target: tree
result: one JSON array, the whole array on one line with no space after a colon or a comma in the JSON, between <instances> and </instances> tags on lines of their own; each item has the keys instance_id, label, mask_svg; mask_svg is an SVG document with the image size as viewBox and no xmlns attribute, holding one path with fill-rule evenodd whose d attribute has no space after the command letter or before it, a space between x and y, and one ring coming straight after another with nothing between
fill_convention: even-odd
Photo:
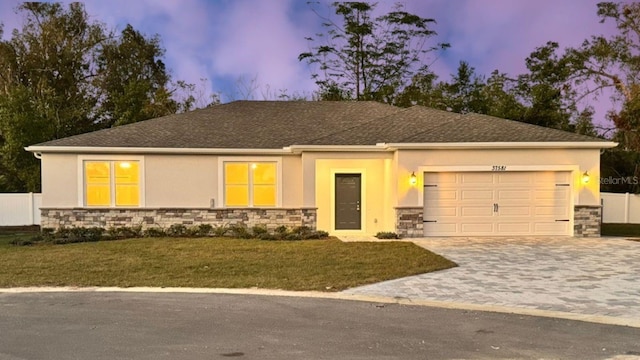
<instances>
[{"instance_id":1,"label":"tree","mask_svg":"<svg viewBox=\"0 0 640 360\"><path fill-rule=\"evenodd\" d=\"M371 18L376 5L365 2L334 2L332 6L340 21L335 22L329 18L321 16L326 32L317 34L315 38L306 38L311 44L310 51L301 53L298 59L317 67L312 76L319 88L320 98L348 98L358 100L373 100L391 103L409 82L416 72L427 73L427 55L435 50L447 48L449 44L426 45L427 41L437 33L430 28L436 21L406 12L403 5L397 3L392 11L376 18Z\"/></svg>"},{"instance_id":2,"label":"tree","mask_svg":"<svg viewBox=\"0 0 640 360\"><path fill-rule=\"evenodd\" d=\"M16 9L25 16L21 30L13 30L10 40L0 41L0 174L0 191L40 191L40 165L32 155L24 151L25 146L117 125L129 123L188 109L193 99L174 100L174 93L179 89L188 89L189 85L182 82L172 83L161 59L164 52L157 37L147 38L128 25L118 37L101 23L90 21L82 3L71 3L66 9L59 3L24 2Z\"/></svg>"},{"instance_id":3,"label":"tree","mask_svg":"<svg viewBox=\"0 0 640 360\"><path fill-rule=\"evenodd\" d=\"M167 88L170 78L164 64L160 58L164 53L157 35L151 38L147 38L128 24L118 38L112 38L105 40L98 52L96 64L99 76L95 76L95 87L99 91L98 98L100 102L98 120L101 127L110 127L116 125L122 125L177 112L179 108L178 102L170 97L170 92Z\"/></svg>"},{"instance_id":4,"label":"tree","mask_svg":"<svg viewBox=\"0 0 640 360\"><path fill-rule=\"evenodd\" d=\"M616 131L615 140L621 142L622 147L637 151L640 150L640 98L640 2L603 2L598 4L598 14L601 23L611 20L615 23L618 33L610 37L600 36L594 36L584 41L580 47L567 49L563 57L564 61L568 63L572 74L570 81L583 86L582 98L593 94L602 94L603 89L613 89L612 101L615 106L608 112L607 116L614 124Z\"/></svg>"}]
</instances>

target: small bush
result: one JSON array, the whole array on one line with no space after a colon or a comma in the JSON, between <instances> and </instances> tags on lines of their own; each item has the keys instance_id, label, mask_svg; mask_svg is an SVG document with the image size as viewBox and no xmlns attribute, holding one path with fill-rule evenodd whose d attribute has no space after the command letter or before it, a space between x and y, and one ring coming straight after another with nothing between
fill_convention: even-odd
<instances>
[{"instance_id":1,"label":"small bush","mask_svg":"<svg viewBox=\"0 0 640 360\"><path fill-rule=\"evenodd\" d=\"M285 235L283 239L286 240L291 240L289 241L296 240L301 240L303 239L301 235L299 234L293 233L289 233Z\"/></svg>"},{"instance_id":2,"label":"small bush","mask_svg":"<svg viewBox=\"0 0 640 360\"><path fill-rule=\"evenodd\" d=\"M178 237L185 236L187 233L187 229L185 225L181 224L173 224L166 230L166 235L172 237Z\"/></svg>"},{"instance_id":3,"label":"small bush","mask_svg":"<svg viewBox=\"0 0 640 360\"><path fill-rule=\"evenodd\" d=\"M251 230L252 234L257 238L258 238L263 234L267 234L268 232L266 226L262 225L256 225L251 228Z\"/></svg>"},{"instance_id":4,"label":"small bush","mask_svg":"<svg viewBox=\"0 0 640 360\"><path fill-rule=\"evenodd\" d=\"M118 239L137 238L142 237L143 233L141 226L137 226L133 227L112 227L107 230L107 236L111 239Z\"/></svg>"},{"instance_id":5,"label":"small bush","mask_svg":"<svg viewBox=\"0 0 640 360\"><path fill-rule=\"evenodd\" d=\"M237 224L229 227L229 233L231 237L233 237L243 239L249 239L253 237L251 233L247 227L245 225L241 224Z\"/></svg>"},{"instance_id":6,"label":"small bush","mask_svg":"<svg viewBox=\"0 0 640 360\"><path fill-rule=\"evenodd\" d=\"M143 232L144 237L164 237L167 235L163 228L157 227L151 227L153 228L148 228L144 230L144 234Z\"/></svg>"},{"instance_id":7,"label":"small bush","mask_svg":"<svg viewBox=\"0 0 640 360\"><path fill-rule=\"evenodd\" d=\"M280 237L283 238L287 235L288 231L288 228L282 224L275 229L275 235Z\"/></svg>"},{"instance_id":8,"label":"small bush","mask_svg":"<svg viewBox=\"0 0 640 360\"><path fill-rule=\"evenodd\" d=\"M213 227L212 231L214 236L217 237L222 237L226 235L229 231L229 228L225 225L221 225L219 226Z\"/></svg>"},{"instance_id":9,"label":"small bush","mask_svg":"<svg viewBox=\"0 0 640 360\"><path fill-rule=\"evenodd\" d=\"M400 239L400 236L394 232L378 232L375 236L376 238L381 239Z\"/></svg>"},{"instance_id":10,"label":"small bush","mask_svg":"<svg viewBox=\"0 0 640 360\"><path fill-rule=\"evenodd\" d=\"M271 241L275 240L279 240L280 239L273 234L267 233L262 233L257 236L258 239L263 240Z\"/></svg>"},{"instance_id":11,"label":"small bush","mask_svg":"<svg viewBox=\"0 0 640 360\"><path fill-rule=\"evenodd\" d=\"M200 224L197 228L197 235L203 237L210 236L213 230L213 226L209 224Z\"/></svg>"}]
</instances>

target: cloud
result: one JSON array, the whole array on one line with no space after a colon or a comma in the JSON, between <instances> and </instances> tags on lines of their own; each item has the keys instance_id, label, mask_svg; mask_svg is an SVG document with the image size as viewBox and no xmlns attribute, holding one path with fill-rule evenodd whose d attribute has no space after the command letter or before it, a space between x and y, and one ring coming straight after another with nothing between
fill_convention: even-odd
<instances>
[{"instance_id":1,"label":"cloud","mask_svg":"<svg viewBox=\"0 0 640 360\"><path fill-rule=\"evenodd\" d=\"M306 66L298 61L298 54L306 49L304 37L310 35L307 30L288 16L293 1L282 1L268 2L260 0L238 0L227 8L224 16L216 27L218 36L213 40L213 47L209 53L211 67L216 75L236 79L243 76L247 80L256 77L259 84L275 90L302 91L311 91L313 87Z\"/></svg>"},{"instance_id":2,"label":"cloud","mask_svg":"<svg viewBox=\"0 0 640 360\"><path fill-rule=\"evenodd\" d=\"M103 22L110 28L122 29L128 23L148 35L159 34L166 49L166 62L174 78L201 85L200 79L208 79L201 90L208 94L215 91L233 94L236 80L241 77L248 81L257 76L257 82L263 86L254 97L260 99L267 84L272 93L284 88L289 92L312 92L315 88L307 64L297 61L298 54L309 48L304 38L315 34L320 28L321 21L304 2L297 0L212 0L87 0L85 4L88 12L94 19ZM468 61L480 75L488 75L494 68L514 76L525 71L524 59L536 48L551 40L559 42L562 47L577 46L586 38L596 33L613 34L614 24L599 24L596 14L598 0L565 1L549 0L525 1L501 0L404 0L407 11L437 20L433 28L440 34L432 42L449 42L453 46L441 55L431 68L445 81L456 71L459 61ZM18 0L0 1L0 22L5 24L5 39L12 29L20 26L22 19L12 11L19 3ZM391 2L380 2L378 12L382 13L391 9ZM327 5L331 0L320 0L322 4Z\"/></svg>"}]
</instances>

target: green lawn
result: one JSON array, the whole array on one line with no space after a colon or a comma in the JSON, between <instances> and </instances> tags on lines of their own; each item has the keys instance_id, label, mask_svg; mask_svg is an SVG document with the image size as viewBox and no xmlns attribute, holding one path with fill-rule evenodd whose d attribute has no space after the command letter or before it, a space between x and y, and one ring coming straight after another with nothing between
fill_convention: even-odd
<instances>
[{"instance_id":1,"label":"green lawn","mask_svg":"<svg viewBox=\"0 0 640 360\"><path fill-rule=\"evenodd\" d=\"M636 237L640 237L640 224L620 224L610 223L608 224L602 224L601 233L602 236L615 236Z\"/></svg>"},{"instance_id":2,"label":"green lawn","mask_svg":"<svg viewBox=\"0 0 640 360\"><path fill-rule=\"evenodd\" d=\"M17 227L0 227L0 251L5 248L10 246L10 241L14 239L29 239L35 235L40 231L38 226L19 226Z\"/></svg>"},{"instance_id":3,"label":"green lawn","mask_svg":"<svg viewBox=\"0 0 640 360\"><path fill-rule=\"evenodd\" d=\"M453 267L455 263L408 242L368 242L344 243L336 239L299 241L269 241L220 238L151 238L62 245L43 245L23 247L8 246L9 236L0 237L0 287L49 286L108 286L131 287L135 286L174 287L269 288L273 289L335 291L366 284Z\"/></svg>"}]
</instances>

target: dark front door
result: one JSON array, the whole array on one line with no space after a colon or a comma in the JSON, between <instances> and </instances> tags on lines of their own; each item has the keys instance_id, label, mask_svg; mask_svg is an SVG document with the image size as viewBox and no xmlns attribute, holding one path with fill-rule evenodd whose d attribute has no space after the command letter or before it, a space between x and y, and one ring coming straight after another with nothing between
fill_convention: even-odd
<instances>
[{"instance_id":1,"label":"dark front door","mask_svg":"<svg viewBox=\"0 0 640 360\"><path fill-rule=\"evenodd\" d=\"M335 174L335 224L336 230L361 230L361 174Z\"/></svg>"}]
</instances>

